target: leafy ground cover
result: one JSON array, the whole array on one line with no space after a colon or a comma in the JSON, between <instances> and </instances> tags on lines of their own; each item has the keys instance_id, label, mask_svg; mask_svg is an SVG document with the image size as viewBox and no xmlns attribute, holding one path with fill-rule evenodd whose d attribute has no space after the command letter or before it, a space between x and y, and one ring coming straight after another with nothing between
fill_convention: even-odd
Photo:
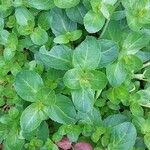
<instances>
[{"instance_id":1,"label":"leafy ground cover","mask_svg":"<svg viewBox=\"0 0 150 150\"><path fill-rule=\"evenodd\" d=\"M71 150L143 150L150 149L150 0L44 0L0 0L0 147L4 150Z\"/></svg>"}]
</instances>

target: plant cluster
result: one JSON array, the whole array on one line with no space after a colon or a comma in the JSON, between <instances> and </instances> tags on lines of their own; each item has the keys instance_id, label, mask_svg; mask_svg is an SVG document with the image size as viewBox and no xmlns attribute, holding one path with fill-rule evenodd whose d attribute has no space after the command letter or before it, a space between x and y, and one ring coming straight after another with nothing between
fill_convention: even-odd
<instances>
[{"instance_id":1,"label":"plant cluster","mask_svg":"<svg viewBox=\"0 0 150 150\"><path fill-rule=\"evenodd\" d=\"M143 150L150 149L150 0L0 0L0 143L3 150L71 150Z\"/></svg>"}]
</instances>

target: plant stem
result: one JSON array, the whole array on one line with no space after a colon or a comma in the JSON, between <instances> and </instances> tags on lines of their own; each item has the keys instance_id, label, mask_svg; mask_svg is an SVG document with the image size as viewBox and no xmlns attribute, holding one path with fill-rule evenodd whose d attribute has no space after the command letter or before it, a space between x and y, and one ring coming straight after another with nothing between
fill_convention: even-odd
<instances>
[{"instance_id":1,"label":"plant stem","mask_svg":"<svg viewBox=\"0 0 150 150\"><path fill-rule=\"evenodd\" d=\"M101 33L100 38L102 38L106 31L107 28L109 24L110 21L111 15L109 19L108 18L106 22L104 27ZM121 0L118 0L118 2L115 4L115 9L114 9L114 12L116 8L118 7L121 1ZM112 14L111 14L112 15Z\"/></svg>"},{"instance_id":2,"label":"plant stem","mask_svg":"<svg viewBox=\"0 0 150 150\"><path fill-rule=\"evenodd\" d=\"M144 64L142 68L146 68L146 67L150 66L150 62L148 62Z\"/></svg>"},{"instance_id":3,"label":"plant stem","mask_svg":"<svg viewBox=\"0 0 150 150\"><path fill-rule=\"evenodd\" d=\"M144 74L134 74L133 78L136 79L144 81L149 81L145 79L144 78Z\"/></svg>"},{"instance_id":4,"label":"plant stem","mask_svg":"<svg viewBox=\"0 0 150 150\"><path fill-rule=\"evenodd\" d=\"M109 18L106 22L104 27L100 36L101 39L105 33L110 21L110 20Z\"/></svg>"}]
</instances>

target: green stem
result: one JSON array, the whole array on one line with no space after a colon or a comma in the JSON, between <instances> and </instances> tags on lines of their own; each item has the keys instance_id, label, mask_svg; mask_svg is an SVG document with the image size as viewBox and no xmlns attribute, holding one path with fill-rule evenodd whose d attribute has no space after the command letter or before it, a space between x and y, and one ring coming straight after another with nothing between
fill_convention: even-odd
<instances>
[{"instance_id":1,"label":"green stem","mask_svg":"<svg viewBox=\"0 0 150 150\"><path fill-rule=\"evenodd\" d=\"M144 66L141 68L145 68L149 66L150 66L150 62L148 62L142 65Z\"/></svg>"},{"instance_id":2,"label":"green stem","mask_svg":"<svg viewBox=\"0 0 150 150\"><path fill-rule=\"evenodd\" d=\"M100 36L101 39L105 33L110 21L110 20L109 18L106 22L104 27Z\"/></svg>"},{"instance_id":3,"label":"green stem","mask_svg":"<svg viewBox=\"0 0 150 150\"><path fill-rule=\"evenodd\" d=\"M110 19L107 19L107 20L103 29L101 33L100 38L102 38L105 33L110 21ZM121 1L122 0L117 0L119 1L115 4L115 7L114 12L115 10L119 5ZM111 16L110 17L111 19Z\"/></svg>"},{"instance_id":4,"label":"green stem","mask_svg":"<svg viewBox=\"0 0 150 150\"><path fill-rule=\"evenodd\" d=\"M145 79L144 78L144 74L134 74L133 78L136 79L144 81L149 81Z\"/></svg>"}]
</instances>

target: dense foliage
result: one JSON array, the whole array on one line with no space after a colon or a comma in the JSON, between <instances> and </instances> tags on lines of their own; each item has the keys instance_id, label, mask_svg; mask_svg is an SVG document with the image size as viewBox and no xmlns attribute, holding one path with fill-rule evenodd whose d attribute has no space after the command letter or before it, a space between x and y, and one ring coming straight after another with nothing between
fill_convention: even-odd
<instances>
[{"instance_id":1,"label":"dense foliage","mask_svg":"<svg viewBox=\"0 0 150 150\"><path fill-rule=\"evenodd\" d=\"M141 150L150 149L150 0L46 0L0 0L0 143L4 150L57 150L60 148L64 150Z\"/></svg>"}]
</instances>

